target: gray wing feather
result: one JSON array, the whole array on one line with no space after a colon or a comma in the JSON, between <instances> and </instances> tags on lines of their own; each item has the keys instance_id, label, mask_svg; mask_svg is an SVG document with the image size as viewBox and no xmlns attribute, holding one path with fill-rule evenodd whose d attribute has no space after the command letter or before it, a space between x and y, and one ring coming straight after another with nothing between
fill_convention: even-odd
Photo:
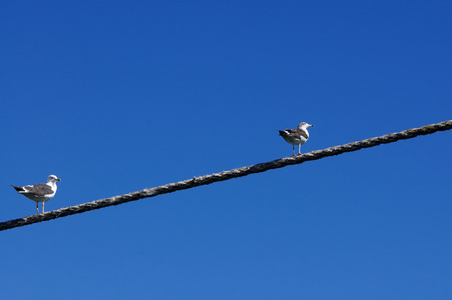
<instances>
[{"instance_id":1,"label":"gray wing feather","mask_svg":"<svg viewBox=\"0 0 452 300\"><path fill-rule=\"evenodd\" d=\"M292 135L298 137L303 136L306 140L308 137L305 131L298 129L289 129L285 130L287 131Z\"/></svg>"},{"instance_id":2,"label":"gray wing feather","mask_svg":"<svg viewBox=\"0 0 452 300\"><path fill-rule=\"evenodd\" d=\"M50 186L46 184L42 183L38 184L36 184L31 186L27 186L23 187L26 191L34 194L37 196L44 196L49 194L53 194L53 192Z\"/></svg>"}]
</instances>

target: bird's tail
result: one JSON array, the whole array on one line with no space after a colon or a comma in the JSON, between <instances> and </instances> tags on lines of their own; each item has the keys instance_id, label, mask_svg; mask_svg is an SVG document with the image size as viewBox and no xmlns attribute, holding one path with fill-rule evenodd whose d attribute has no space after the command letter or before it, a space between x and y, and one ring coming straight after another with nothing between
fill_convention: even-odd
<instances>
[{"instance_id":1,"label":"bird's tail","mask_svg":"<svg viewBox=\"0 0 452 300\"><path fill-rule=\"evenodd\" d=\"M25 191L22 187L11 185L17 192L24 192Z\"/></svg>"}]
</instances>

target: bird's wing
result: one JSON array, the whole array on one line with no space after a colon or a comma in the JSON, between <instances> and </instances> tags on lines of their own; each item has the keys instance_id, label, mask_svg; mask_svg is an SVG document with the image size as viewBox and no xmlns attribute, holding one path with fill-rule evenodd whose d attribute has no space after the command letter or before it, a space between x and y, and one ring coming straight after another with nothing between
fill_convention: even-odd
<instances>
[{"instance_id":1,"label":"bird's wing","mask_svg":"<svg viewBox=\"0 0 452 300\"><path fill-rule=\"evenodd\" d=\"M302 130L297 128L298 129L286 129L286 131L290 133L292 135L298 137L303 136L306 140L308 137L308 136L305 131Z\"/></svg>"},{"instance_id":2,"label":"bird's wing","mask_svg":"<svg viewBox=\"0 0 452 300\"><path fill-rule=\"evenodd\" d=\"M37 196L43 196L51 194L55 193L54 192L50 186L46 184L42 183L38 184L26 186L23 187L26 191L33 194Z\"/></svg>"}]
</instances>

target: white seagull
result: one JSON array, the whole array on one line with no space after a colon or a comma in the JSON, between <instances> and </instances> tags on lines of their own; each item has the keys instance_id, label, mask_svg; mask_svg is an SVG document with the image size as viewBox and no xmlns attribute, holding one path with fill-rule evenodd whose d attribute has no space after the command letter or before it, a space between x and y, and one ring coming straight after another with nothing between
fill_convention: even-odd
<instances>
[{"instance_id":1,"label":"white seagull","mask_svg":"<svg viewBox=\"0 0 452 300\"><path fill-rule=\"evenodd\" d=\"M38 206L39 202L42 202L42 213L44 213L44 203L54 197L57 190L56 182L61 180L57 176L53 175L49 175L47 179L47 183L42 183L31 185L27 185L22 187L11 185L17 192L36 202L37 214L39 214L39 208Z\"/></svg>"},{"instance_id":2,"label":"white seagull","mask_svg":"<svg viewBox=\"0 0 452 300\"><path fill-rule=\"evenodd\" d=\"M279 134L289 143L293 145L293 156L295 156L295 145L298 145L299 148L298 153L300 156L301 152L301 145L305 143L308 139L309 137L309 133L307 129L309 127L314 127L314 125L309 124L305 122L303 122L298 125L298 128L292 129L287 129L283 131L279 130Z\"/></svg>"}]
</instances>

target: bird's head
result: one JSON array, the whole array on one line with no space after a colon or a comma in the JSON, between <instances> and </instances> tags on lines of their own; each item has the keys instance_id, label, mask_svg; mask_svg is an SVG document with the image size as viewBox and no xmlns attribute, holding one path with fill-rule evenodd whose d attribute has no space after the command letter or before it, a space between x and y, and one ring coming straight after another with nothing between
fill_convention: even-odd
<instances>
[{"instance_id":1,"label":"bird's head","mask_svg":"<svg viewBox=\"0 0 452 300\"><path fill-rule=\"evenodd\" d=\"M307 129L309 127L314 127L314 125L306 123L307 122L303 122L299 124L298 127L300 129Z\"/></svg>"},{"instance_id":2,"label":"bird's head","mask_svg":"<svg viewBox=\"0 0 452 300\"><path fill-rule=\"evenodd\" d=\"M47 182L51 182L55 183L57 181L61 181L61 179L54 175L49 175L47 179Z\"/></svg>"}]
</instances>

